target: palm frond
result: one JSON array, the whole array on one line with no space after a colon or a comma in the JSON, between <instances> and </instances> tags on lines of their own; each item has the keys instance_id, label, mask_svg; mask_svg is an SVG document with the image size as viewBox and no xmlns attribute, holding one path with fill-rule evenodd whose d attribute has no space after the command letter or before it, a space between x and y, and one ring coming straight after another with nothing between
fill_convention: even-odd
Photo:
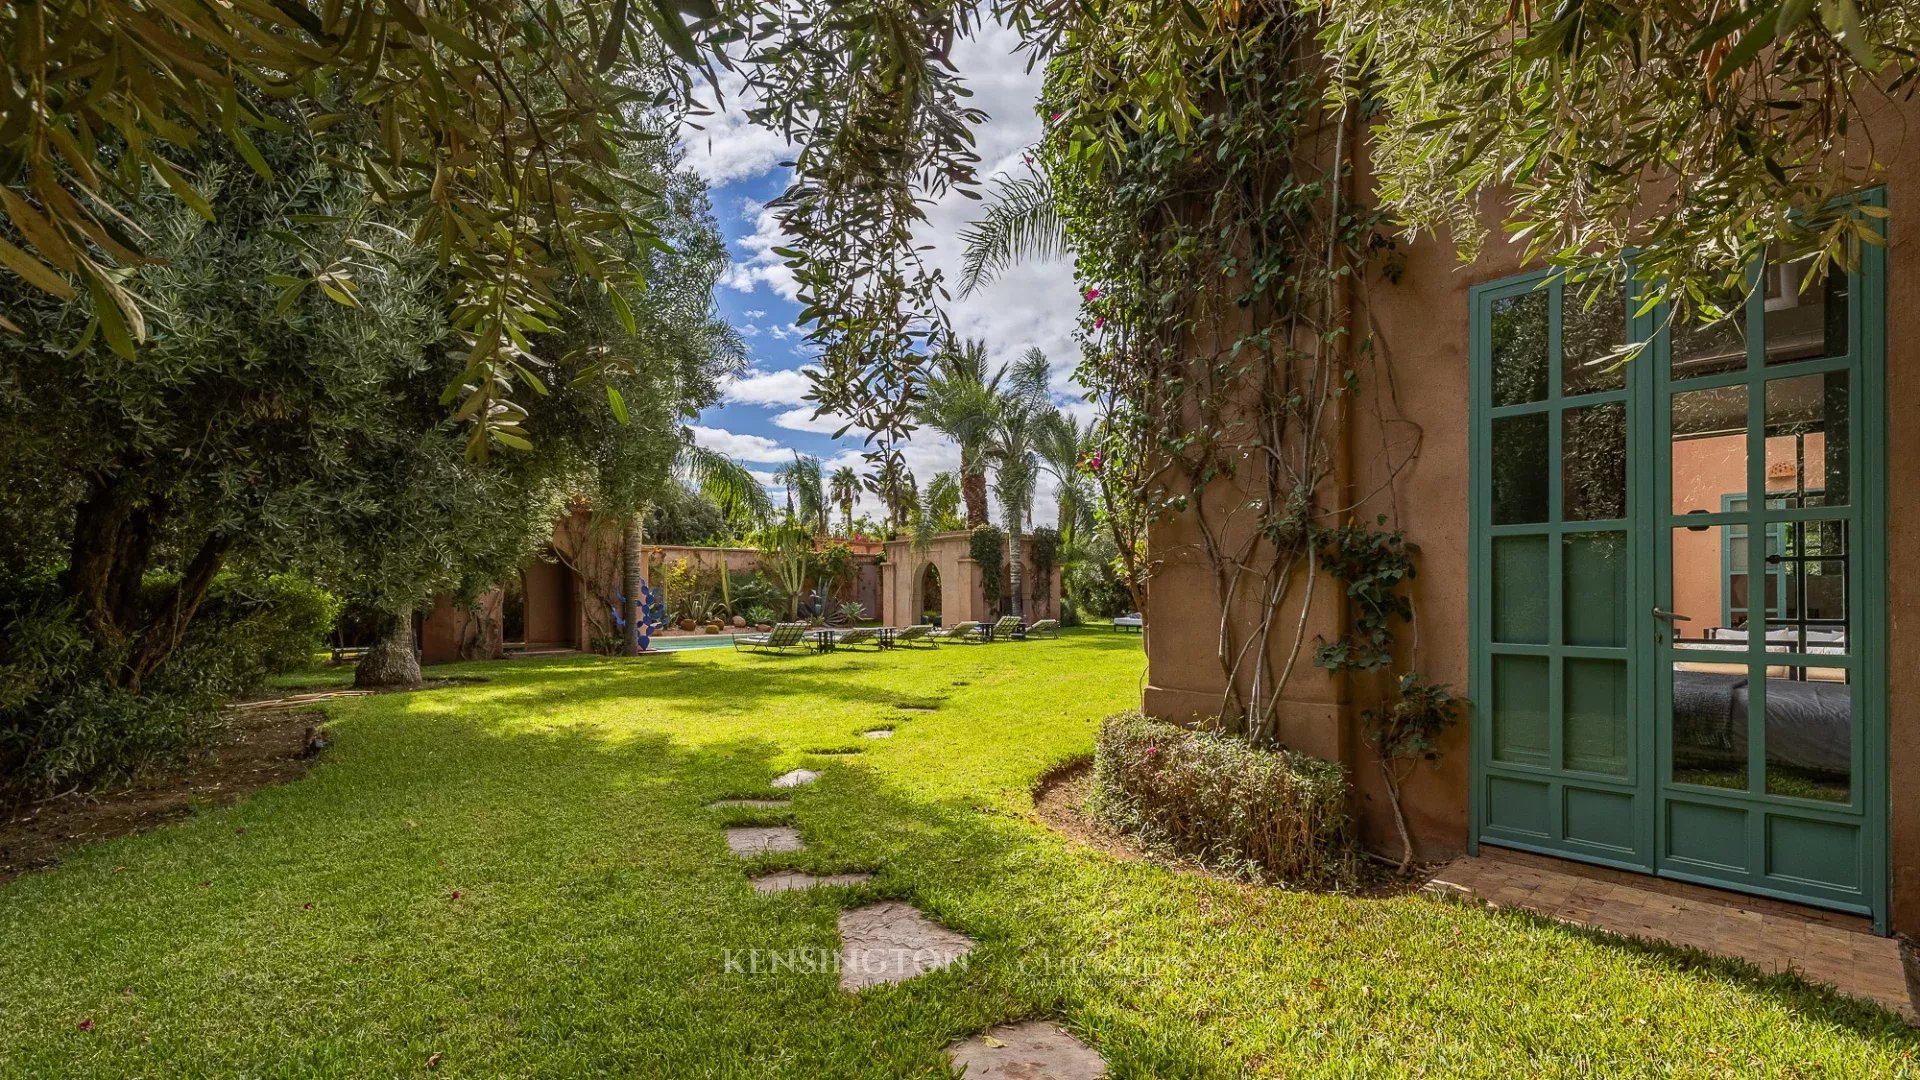
<instances>
[{"instance_id":1,"label":"palm frond","mask_svg":"<svg viewBox=\"0 0 1920 1080\"><path fill-rule=\"evenodd\" d=\"M791 502L800 521L820 535L828 532L829 505L823 479L821 462L817 457L795 453L793 464L776 472L776 478L788 488Z\"/></svg>"},{"instance_id":2,"label":"palm frond","mask_svg":"<svg viewBox=\"0 0 1920 1080\"><path fill-rule=\"evenodd\" d=\"M936 527L959 519L962 491L960 480L955 472L942 472L935 475L928 483L923 497L924 513Z\"/></svg>"},{"instance_id":3,"label":"palm frond","mask_svg":"<svg viewBox=\"0 0 1920 1080\"><path fill-rule=\"evenodd\" d=\"M965 248L960 285L961 296L968 296L1015 264L1024 260L1057 258L1067 254L1068 246L1064 226L1056 206L1052 184L1046 173L1040 172L1021 177L996 176L991 181L993 188L983 216L967 226L962 235Z\"/></svg>"},{"instance_id":4,"label":"palm frond","mask_svg":"<svg viewBox=\"0 0 1920 1080\"><path fill-rule=\"evenodd\" d=\"M690 485L714 503L730 518L743 518L751 524L758 525L772 516L773 506L770 496L749 470L733 459L710 449L688 443L682 448L680 466Z\"/></svg>"}]
</instances>

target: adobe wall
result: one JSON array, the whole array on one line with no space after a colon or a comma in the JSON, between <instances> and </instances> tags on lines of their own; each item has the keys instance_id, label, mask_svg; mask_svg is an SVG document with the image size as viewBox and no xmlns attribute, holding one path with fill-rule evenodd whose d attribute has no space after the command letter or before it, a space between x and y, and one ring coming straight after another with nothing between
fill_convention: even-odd
<instances>
[{"instance_id":1,"label":"adobe wall","mask_svg":"<svg viewBox=\"0 0 1920 1080\"><path fill-rule=\"evenodd\" d=\"M495 659L501 654L501 592L493 590L479 597L471 608L457 604L449 594L439 593L421 621L419 647L421 664L434 664L476 659Z\"/></svg>"},{"instance_id":2,"label":"adobe wall","mask_svg":"<svg viewBox=\"0 0 1920 1080\"><path fill-rule=\"evenodd\" d=\"M913 625L922 621L922 613L929 605L924 593L926 567L931 566L938 572L940 587L938 607L943 625L980 617L974 613L982 608L977 568L968 553L970 533L952 532L937 535L926 553L915 552L910 541L897 540L886 543L886 560L882 566L884 605L883 623L895 626Z\"/></svg>"},{"instance_id":3,"label":"adobe wall","mask_svg":"<svg viewBox=\"0 0 1920 1080\"><path fill-rule=\"evenodd\" d=\"M886 543L886 562L881 566L884 622L896 626L919 624L928 605L925 594L925 569L931 565L939 574L940 592L938 607L942 624L949 627L960 621L991 621L997 614L986 602L981 588L980 569L970 555L971 532L960 531L938 534L926 554L914 551L910 540L897 540ZM1055 566L1044 581L1029 571L1024 578L1024 613L1029 622L1042 618L1059 618L1062 582L1060 568ZM1010 587L1010 575L1004 562L1001 571L1002 590Z\"/></svg>"}]
</instances>

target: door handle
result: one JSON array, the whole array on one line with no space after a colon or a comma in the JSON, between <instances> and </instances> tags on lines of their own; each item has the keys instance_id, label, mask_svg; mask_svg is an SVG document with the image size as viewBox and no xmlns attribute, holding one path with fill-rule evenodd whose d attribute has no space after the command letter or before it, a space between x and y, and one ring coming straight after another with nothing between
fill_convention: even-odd
<instances>
[{"instance_id":1,"label":"door handle","mask_svg":"<svg viewBox=\"0 0 1920 1080\"><path fill-rule=\"evenodd\" d=\"M1655 617L1666 621L1670 623L1692 621L1690 616L1663 609L1656 606L1652 610L1651 614Z\"/></svg>"}]
</instances>

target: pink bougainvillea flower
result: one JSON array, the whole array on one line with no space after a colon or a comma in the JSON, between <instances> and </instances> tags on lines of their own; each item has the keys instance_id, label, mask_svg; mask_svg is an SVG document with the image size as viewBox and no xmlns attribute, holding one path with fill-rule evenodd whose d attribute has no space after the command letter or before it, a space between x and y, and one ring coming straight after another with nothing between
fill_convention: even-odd
<instances>
[{"instance_id":1,"label":"pink bougainvillea flower","mask_svg":"<svg viewBox=\"0 0 1920 1080\"><path fill-rule=\"evenodd\" d=\"M1104 328L1104 317L1096 317L1094 321L1094 328L1097 330Z\"/></svg>"},{"instance_id":2,"label":"pink bougainvillea flower","mask_svg":"<svg viewBox=\"0 0 1920 1080\"><path fill-rule=\"evenodd\" d=\"M78 1022L77 1029L83 1032L89 1032L93 1029L94 1023L92 1017L87 1017Z\"/></svg>"},{"instance_id":3,"label":"pink bougainvillea flower","mask_svg":"<svg viewBox=\"0 0 1920 1080\"><path fill-rule=\"evenodd\" d=\"M1150 745L1144 750L1148 754L1158 754L1159 748L1155 745Z\"/></svg>"},{"instance_id":4,"label":"pink bougainvillea flower","mask_svg":"<svg viewBox=\"0 0 1920 1080\"><path fill-rule=\"evenodd\" d=\"M1100 290L1096 287L1090 287L1084 293L1085 299L1089 301L1097 300L1101 294Z\"/></svg>"},{"instance_id":5,"label":"pink bougainvillea flower","mask_svg":"<svg viewBox=\"0 0 1920 1080\"><path fill-rule=\"evenodd\" d=\"M450 899L455 900L459 900L463 897L461 891L457 890L453 890L450 895Z\"/></svg>"},{"instance_id":6,"label":"pink bougainvillea flower","mask_svg":"<svg viewBox=\"0 0 1920 1080\"><path fill-rule=\"evenodd\" d=\"M1062 113L1059 111L1053 111L1051 115L1051 120L1057 121L1062 118Z\"/></svg>"},{"instance_id":7,"label":"pink bougainvillea flower","mask_svg":"<svg viewBox=\"0 0 1920 1080\"><path fill-rule=\"evenodd\" d=\"M316 905L312 902L308 902L303 905L303 910L313 910Z\"/></svg>"}]
</instances>

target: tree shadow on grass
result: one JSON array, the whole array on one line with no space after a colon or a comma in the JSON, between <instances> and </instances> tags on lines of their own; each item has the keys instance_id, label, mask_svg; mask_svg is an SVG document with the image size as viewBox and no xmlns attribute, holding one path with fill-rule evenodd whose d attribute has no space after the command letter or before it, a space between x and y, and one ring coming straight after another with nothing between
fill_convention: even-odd
<instances>
[{"instance_id":1,"label":"tree shadow on grass","mask_svg":"<svg viewBox=\"0 0 1920 1080\"><path fill-rule=\"evenodd\" d=\"M461 1074L866 1077L938 1075L945 1045L1008 1019L1057 1016L1107 1056L1117 1076L1244 1076L1253 1054L1289 1074L1344 1060L1378 1062L1380 1032L1414 1032L1478 1005L1429 949L1416 964L1393 959L1410 935L1468 935L1458 948L1503 975L1497 959L1475 954L1506 936L1498 924L1471 917L1192 879L1074 849L976 794L939 795L872 764L823 763L817 784L779 793L767 786L795 751L770 736L687 744L659 730L504 722L501 708L549 710L626 694L592 679L472 688L472 709L448 711L445 699L363 699L342 707L337 750L308 779L150 835L89 849L64 869L0 891L0 1010L21 1019L0 1033L0 1056L27 1072L62 1073L80 1060L105 1073L225 1071L363 1075L417 1071L432 1054ZM831 955L840 908L879 898L903 899L980 943L963 966L849 997L829 970L729 964L755 950L817 960ZM1654 949L1671 981L1660 1000L1682 1007L1702 976L1823 1022L1839 1022L1892 1053L1913 1046L1849 998ZM764 812L707 810L721 796L789 794L789 805L763 819L795 823L809 849L745 861L726 852L723 829ZM747 877L773 869L877 872L872 882L849 889L758 896ZM1543 981L1542 1011L1583 978L1537 948L1510 961L1516 981ZM1376 967L1396 973L1412 1006L1340 996ZM1518 1013L1485 1021L1515 1054L1556 1030ZM1590 960L1606 978L1631 985L1647 974L1606 949ZM1445 1067L1441 1051L1416 1046L1402 1065ZM94 1018L93 1042L74 1043L75 1016ZM1554 924L1570 952L1584 947L1579 934ZM1311 1048L1293 1040L1296 1025L1315 1026Z\"/></svg>"}]
</instances>

